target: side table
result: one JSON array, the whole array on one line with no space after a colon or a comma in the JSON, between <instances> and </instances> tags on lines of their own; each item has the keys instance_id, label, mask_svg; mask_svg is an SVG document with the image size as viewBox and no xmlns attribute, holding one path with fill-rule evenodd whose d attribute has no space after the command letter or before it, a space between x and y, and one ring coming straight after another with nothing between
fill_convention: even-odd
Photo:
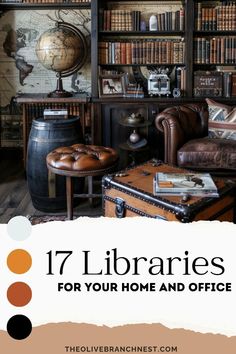
<instances>
[{"instance_id":1,"label":"side table","mask_svg":"<svg viewBox=\"0 0 236 354\"><path fill-rule=\"evenodd\" d=\"M43 116L43 110L46 108L56 108L67 107L69 112L69 116L79 116L82 128L83 134L84 132L86 123L85 120L85 115L86 105L89 101L89 98L87 94L79 94L75 93L72 97L58 98L48 97L47 94L22 94L16 97L16 102L22 105L23 134L23 153L24 167L26 164L26 160L28 139L31 126L32 120L41 116Z\"/></svg>"},{"instance_id":2,"label":"side table","mask_svg":"<svg viewBox=\"0 0 236 354\"><path fill-rule=\"evenodd\" d=\"M125 127L131 131L131 133L128 138L126 142L123 142L119 144L119 148L125 151L128 153L131 160L130 167L135 166L137 163L138 156L148 152L149 150L148 142L146 138L144 136L144 132L140 133L140 130L144 128L148 129L148 126L152 125L151 124L151 122L139 116L137 117L133 114L129 117L123 118L119 120L119 124ZM146 137L148 133L149 132L146 132Z\"/></svg>"},{"instance_id":3,"label":"side table","mask_svg":"<svg viewBox=\"0 0 236 354\"><path fill-rule=\"evenodd\" d=\"M149 151L149 146L147 145L143 147L139 148L133 148L126 142L119 144L119 148L123 150L128 152L129 155L131 160L130 167L134 167L137 163L138 155L142 155L141 154Z\"/></svg>"}]
</instances>

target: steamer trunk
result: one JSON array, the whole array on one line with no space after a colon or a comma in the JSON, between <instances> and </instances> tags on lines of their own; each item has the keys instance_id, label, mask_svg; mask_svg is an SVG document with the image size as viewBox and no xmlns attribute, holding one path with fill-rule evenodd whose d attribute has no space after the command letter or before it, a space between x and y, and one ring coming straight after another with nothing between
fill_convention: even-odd
<instances>
[{"instance_id":1,"label":"steamer trunk","mask_svg":"<svg viewBox=\"0 0 236 354\"><path fill-rule=\"evenodd\" d=\"M220 196L219 198L207 197L191 197L187 202L183 202L181 196L155 196L153 193L153 179L156 172L180 172L185 170L158 162L150 161L134 168L128 169L119 174L105 176L103 179L103 202L104 216L121 218L126 217L143 216L161 219L171 221L190 222L200 220L217 220L234 222L235 210L235 182L226 179L214 178Z\"/></svg>"}]
</instances>

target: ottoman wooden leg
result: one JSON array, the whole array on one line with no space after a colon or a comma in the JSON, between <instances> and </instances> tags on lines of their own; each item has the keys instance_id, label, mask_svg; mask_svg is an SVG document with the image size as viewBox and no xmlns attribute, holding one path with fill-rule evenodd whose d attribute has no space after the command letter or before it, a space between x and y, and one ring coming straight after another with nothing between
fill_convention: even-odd
<instances>
[{"instance_id":1,"label":"ottoman wooden leg","mask_svg":"<svg viewBox=\"0 0 236 354\"><path fill-rule=\"evenodd\" d=\"M93 195L93 178L92 176L88 176L88 193L89 195ZM93 204L93 197L89 197L89 202L92 207Z\"/></svg>"},{"instance_id":2,"label":"ottoman wooden leg","mask_svg":"<svg viewBox=\"0 0 236 354\"><path fill-rule=\"evenodd\" d=\"M67 214L68 220L73 220L73 184L72 177L68 176L66 178L66 187L67 205Z\"/></svg>"}]
</instances>

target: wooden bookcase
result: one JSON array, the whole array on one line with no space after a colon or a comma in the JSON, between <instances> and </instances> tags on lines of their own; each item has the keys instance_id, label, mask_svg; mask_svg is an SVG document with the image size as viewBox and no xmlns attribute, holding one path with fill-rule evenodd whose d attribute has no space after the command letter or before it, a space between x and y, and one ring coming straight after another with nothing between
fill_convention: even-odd
<instances>
[{"instance_id":1,"label":"wooden bookcase","mask_svg":"<svg viewBox=\"0 0 236 354\"><path fill-rule=\"evenodd\" d=\"M203 42L208 38L214 38L221 37L230 38L235 37L235 45L236 47L236 38L235 29L227 27L213 29L197 28L197 17L206 16L204 11L199 13L199 9L220 7L221 9L227 7L226 13L230 16L229 11L232 2L220 1L169 0L143 1L121 0L117 1L111 0L106 1L102 0L92 1L92 53L91 57L92 61L92 97L94 117L93 118L97 135L95 139L98 143L109 142L114 148L118 145L112 141L113 129L117 128L117 121L123 113L127 106L127 114L130 113L130 109L136 110L144 109L147 119L153 122L157 113L164 108L173 105L191 102L205 102L205 98L210 95L196 95L194 92L194 75L196 71L207 71L214 72L221 69L224 71L228 69L236 70L236 56L234 62L226 62L222 60L220 64L216 62L200 63L196 62L196 38L200 37L203 38ZM99 90L101 73L103 74L105 70L109 70L114 73L119 72L128 73L128 76L135 76L135 72L146 73L148 69L156 68L160 66L174 68L179 67L185 69L185 75L184 92L182 92L181 97L165 96L159 96L151 97L146 93L144 98L118 97L111 94L110 98L104 97ZM114 59L111 54L108 62L104 61L104 52L101 60L101 43L110 42L141 42L142 40L149 42L163 42L173 40L180 40L184 42L185 47L185 51L182 62L173 62L169 63L165 60L153 63L135 62L127 63ZM184 9L184 24L183 28L176 30L164 28L158 31L148 31L148 19L151 14L156 14L159 12L171 11L172 6L175 10L176 6ZM128 18L121 19L121 27L116 25L110 28L110 17L113 16L113 23L119 22L116 17L115 10L123 10L137 11L141 12L141 20L146 20L146 32L136 29L125 27L122 31L122 26ZM235 99L233 96L225 97L224 94L212 98L213 99L233 104ZM151 136L156 139L154 131L156 129L151 125ZM147 79L142 74L143 84L147 86ZM114 44L108 44L108 51L112 49L112 45L116 48ZM208 14L208 21L212 20L211 15ZM176 83L172 79L172 89ZM224 22L224 14L220 20ZM108 18L109 25L105 24ZM114 120L114 128L111 127ZM234 43L232 39L230 43Z\"/></svg>"},{"instance_id":2,"label":"wooden bookcase","mask_svg":"<svg viewBox=\"0 0 236 354\"><path fill-rule=\"evenodd\" d=\"M192 31L184 30L191 28L192 20L187 14L193 9L190 5L191 1L180 0L168 1L122 1L92 1L92 68L93 72L92 95L93 98L99 98L99 75L105 71L114 71L127 73L145 79L144 75L150 70L162 66L168 67L172 70L178 67L186 70L186 75L192 69L192 60L190 51L188 49L192 42ZM167 9L171 9L172 13L182 10L181 19L182 25L173 26L169 23L165 25L164 29L149 32L148 23L150 15L158 13L158 7L163 10ZM140 20L145 21L146 27L146 31L141 31L139 22L138 29L121 26L127 22L127 12L130 12L129 16L135 16L134 11L139 12ZM124 45L128 45L129 49L125 48L126 52L135 50L139 51L138 58L132 56L131 60L122 60L122 57L117 60L113 57L122 55ZM184 97L192 97L192 83L187 79L185 83ZM177 46L176 52L181 52L182 57L178 60L168 53L173 54L173 46ZM109 59L101 62L101 58L105 54L100 52L109 52ZM119 9L126 11L124 15L119 15ZM134 42L138 47L135 49L130 48ZM155 52L159 49L159 59ZM148 51L152 53L148 59ZM164 50L167 54L167 60L165 57ZM119 20L122 24L119 28ZM114 24L111 26L109 20ZM105 48L100 49L104 44ZM118 45L118 49L113 48ZM109 25L105 24L109 21ZM162 59L160 53L162 51Z\"/></svg>"},{"instance_id":3,"label":"wooden bookcase","mask_svg":"<svg viewBox=\"0 0 236 354\"><path fill-rule=\"evenodd\" d=\"M175 0L145 0L141 1L125 0L93 0L89 2L27 3L0 3L0 11L11 9L54 8L91 8L92 25L91 32L91 93L92 113L91 117L92 131L92 142L99 144L108 143L116 148L118 143L112 141L113 129L117 128L117 121L121 115L130 114L132 110L142 111L146 119L153 122L157 113L166 107L186 102L204 102L206 96L194 96L194 73L199 70L213 72L220 68L224 71L235 69L236 58L233 53L230 60L221 59L219 63L210 60L196 61L196 43L201 37L201 43L213 40L218 43L218 38L225 38L227 50L236 44L235 28L228 26L208 27L199 27L198 22L211 18L213 10L208 11L208 15L201 9L221 7L221 22L232 15L235 23L235 10L231 4L236 2L229 1L227 6L227 1ZM104 70L109 70L113 73L128 73L129 80L135 80L147 87L147 75L149 69L154 69L161 66L168 67L174 71L177 67L185 70L185 77L184 88L181 97L173 97L172 90L176 83L172 76L171 96L150 97L146 90L144 98L140 97L122 97L115 95L99 95L100 77ZM145 63L146 59L141 62L132 61L128 63L120 62L101 62L100 42L112 42L129 43L142 41L150 43L157 42L165 43L172 40L181 41L186 48L181 62L170 61L168 64L166 60ZM103 25L104 21L104 11L110 11L119 10L140 11L140 20L146 20L146 31L142 31L140 27L132 28L123 27L116 26L115 30ZM148 31L148 20L151 14L170 11L174 12L176 8L184 10L184 24L182 28L168 27L155 31ZM235 96L224 97L224 95L215 98L216 100L233 104L235 100ZM151 139L155 140L155 129L152 124L149 129ZM123 24L128 19L123 17ZM139 59L143 55L139 53ZM200 10L202 15L198 15Z\"/></svg>"},{"instance_id":4,"label":"wooden bookcase","mask_svg":"<svg viewBox=\"0 0 236 354\"><path fill-rule=\"evenodd\" d=\"M93 120L95 126L94 130L96 133L93 140L100 144L108 144L117 149L124 138L125 137L118 125L118 121L123 117L132 113L141 113L149 122L153 123L155 117L158 112L169 105L174 103L192 100L192 48L189 52L193 39L193 30L192 26L193 16L192 12L193 6L193 1L139 1L101 1L97 0L92 2L91 10L92 12L92 53L91 57L92 61L92 84ZM115 42L128 43L128 47L133 42L141 43L142 48L148 45L153 48L153 43L157 42L161 49L166 49L165 42L172 44L175 42L180 43L185 47L180 61L175 61L172 56L168 63L164 58L163 63L157 56L153 62L153 54L151 60L146 64L147 54L143 59L140 54L143 49L139 50L139 57L137 61L133 58L122 62L122 57L120 61L112 60L110 55L108 62L101 61L101 57L105 58L101 53L101 43ZM147 93L147 77L148 69L155 69L161 66L167 66L174 72L175 68L185 69L185 73L188 78L185 82L185 89L182 97L176 98L163 96L159 97L150 97ZM145 86L145 96L137 98L131 97L117 97L113 95L106 97L101 96L100 81L103 73L110 70L112 72L120 72L127 73L128 81L132 81L136 80ZM182 17L183 27L177 26L163 26L163 30L149 31L149 17L159 11L158 7L165 9L171 9L172 12L182 9L184 10L184 17ZM115 11L120 9L132 13L139 10L139 25L127 27L119 27L119 24L112 27L106 24L107 18L117 16ZM156 130L152 123L148 128L147 138L148 138L151 150L155 155L157 134ZM140 27L141 20L146 22L146 30L142 31ZM123 17L123 26L127 20L126 13ZM108 50L117 44L108 44ZM129 13L129 21L131 16L136 16ZM122 48L119 53L122 56ZM117 128L121 132L118 134ZM191 31L185 30L191 28ZM123 44L120 45L124 48Z\"/></svg>"}]
</instances>

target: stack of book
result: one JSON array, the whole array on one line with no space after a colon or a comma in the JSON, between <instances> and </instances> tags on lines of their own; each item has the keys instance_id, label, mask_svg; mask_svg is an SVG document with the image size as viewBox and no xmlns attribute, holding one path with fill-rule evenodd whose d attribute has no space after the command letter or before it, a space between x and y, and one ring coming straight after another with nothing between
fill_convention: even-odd
<instances>
[{"instance_id":1,"label":"stack of book","mask_svg":"<svg viewBox=\"0 0 236 354\"><path fill-rule=\"evenodd\" d=\"M56 119L67 119L68 117L68 111L65 107L64 109L44 109L43 113L44 117L45 120Z\"/></svg>"},{"instance_id":2,"label":"stack of book","mask_svg":"<svg viewBox=\"0 0 236 354\"><path fill-rule=\"evenodd\" d=\"M144 96L144 92L143 87L136 83L128 83L128 84L125 91L124 97L131 98L143 98Z\"/></svg>"},{"instance_id":3,"label":"stack of book","mask_svg":"<svg viewBox=\"0 0 236 354\"><path fill-rule=\"evenodd\" d=\"M218 191L216 186L212 178L209 173L163 173L157 172L154 177L154 195L165 195L169 196L188 195L200 197L219 197Z\"/></svg>"}]
</instances>

